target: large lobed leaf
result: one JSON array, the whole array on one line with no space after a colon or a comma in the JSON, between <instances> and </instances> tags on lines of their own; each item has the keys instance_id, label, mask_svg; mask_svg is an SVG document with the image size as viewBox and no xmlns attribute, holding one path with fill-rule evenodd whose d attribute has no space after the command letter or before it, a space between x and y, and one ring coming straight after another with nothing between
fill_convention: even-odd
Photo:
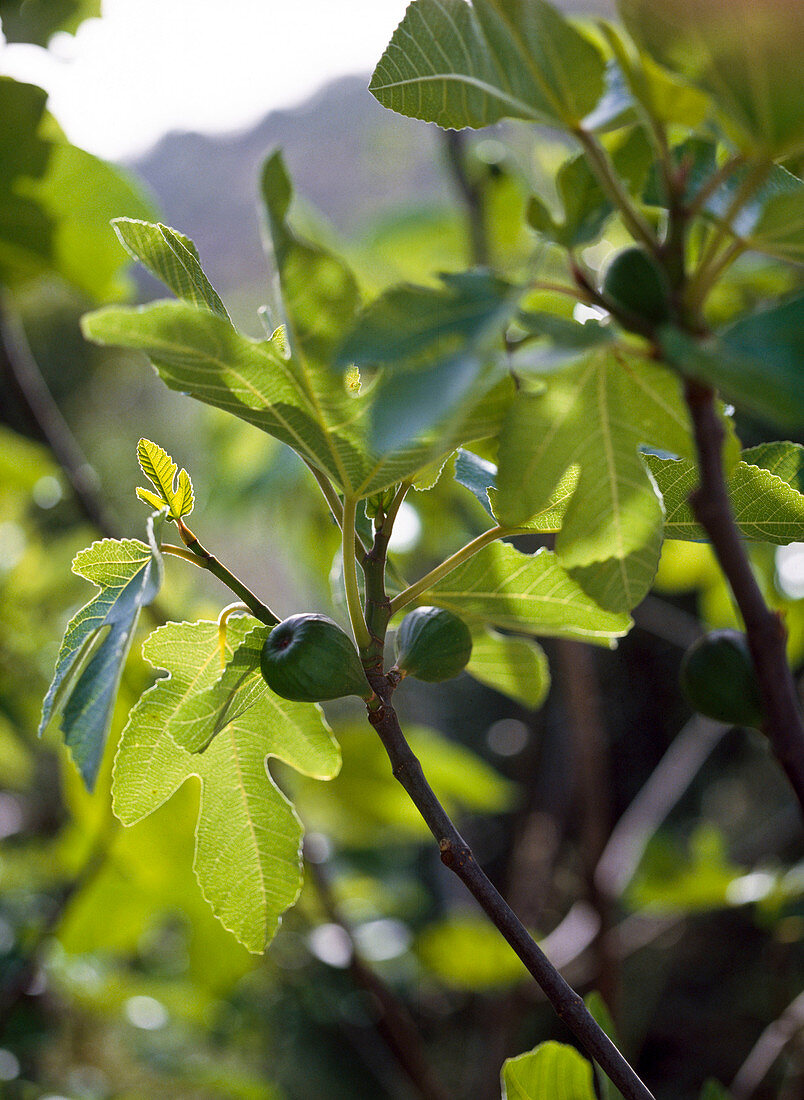
<instances>
[{"instance_id":1,"label":"large lobed leaf","mask_svg":"<svg viewBox=\"0 0 804 1100\"><path fill-rule=\"evenodd\" d=\"M602 609L562 567L555 554L543 548L532 555L522 554L509 544L495 543L478 552L421 595L420 602L445 607L462 616L510 631L540 635L575 638L602 645L611 645L615 639L627 633L630 626L629 615Z\"/></svg>"},{"instance_id":2,"label":"large lobed leaf","mask_svg":"<svg viewBox=\"0 0 804 1100\"><path fill-rule=\"evenodd\" d=\"M252 952L262 951L275 933L282 913L296 900L301 884L300 851L302 828L291 804L273 782L265 762L271 756L310 776L327 779L338 773L339 751L316 705L288 702L272 695L259 675L259 650L268 630L246 616L229 622L226 667L222 672L217 623L170 623L154 632L145 643L143 653L154 667L168 671L139 699L122 734L114 771L114 810L125 824L133 824L163 804L191 775L200 778L201 793L194 868L203 893L221 922ZM170 734L196 747L209 746L203 753L191 753Z\"/></svg>"},{"instance_id":3,"label":"large lobed leaf","mask_svg":"<svg viewBox=\"0 0 804 1100\"><path fill-rule=\"evenodd\" d=\"M639 454L641 444L693 459L694 447L678 378L662 367L603 348L559 373L544 378L545 389L540 393L520 392L501 431L495 512L503 525L515 527L526 523L534 516L557 506L555 493L574 466L578 471L577 482L565 512L555 548L561 563L596 601L611 611L626 611L638 604L650 588L658 563L664 518L661 500Z\"/></svg>"},{"instance_id":4,"label":"large lobed leaf","mask_svg":"<svg viewBox=\"0 0 804 1100\"><path fill-rule=\"evenodd\" d=\"M140 609L153 601L161 585L162 563L153 526L149 520L149 545L133 540L102 539L77 555L72 566L74 572L95 584L101 591L70 620L58 656L54 677L44 701L40 729L40 736L55 714L61 714L61 728L66 742L87 786L93 787L99 769L123 666L130 646Z\"/></svg>"},{"instance_id":5,"label":"large lobed leaf","mask_svg":"<svg viewBox=\"0 0 804 1100\"><path fill-rule=\"evenodd\" d=\"M96 342L146 351L167 386L239 417L291 446L308 462L324 472L340 489L362 498L415 474L439 457L446 457L459 443L492 435L499 427L513 388L507 380L480 394L457 416L448 416L409 445L380 455L368 445L370 398L348 395L341 379L329 373L317 376L313 392L309 388L310 377L296 361L285 358L281 339L256 341L238 334L225 319L179 302L163 302L135 309L110 307L85 316L82 323L85 334Z\"/></svg>"},{"instance_id":6,"label":"large lobed leaf","mask_svg":"<svg viewBox=\"0 0 804 1100\"><path fill-rule=\"evenodd\" d=\"M597 48L545 0L475 0L471 6L462 0L413 0L371 77L370 89L381 104L397 112L454 129L484 127L506 116L572 128L592 110L604 91L605 61Z\"/></svg>"}]
</instances>

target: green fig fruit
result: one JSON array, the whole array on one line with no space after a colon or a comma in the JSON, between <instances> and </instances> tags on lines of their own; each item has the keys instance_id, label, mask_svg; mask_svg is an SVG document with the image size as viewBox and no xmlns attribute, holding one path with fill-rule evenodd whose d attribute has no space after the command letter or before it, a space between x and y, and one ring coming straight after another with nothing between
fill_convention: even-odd
<instances>
[{"instance_id":1,"label":"green fig fruit","mask_svg":"<svg viewBox=\"0 0 804 1100\"><path fill-rule=\"evenodd\" d=\"M354 643L336 623L325 615L308 613L291 616L273 629L263 645L260 662L262 676L272 691L283 698L295 701L318 702L355 694L367 700L373 693L366 678Z\"/></svg>"},{"instance_id":2,"label":"green fig fruit","mask_svg":"<svg viewBox=\"0 0 804 1100\"><path fill-rule=\"evenodd\" d=\"M687 651L682 661L680 676L682 690L690 702L700 713L723 722L746 726L760 727L763 716L762 696L745 634L733 630L719 630L710 633L697 640Z\"/></svg>"},{"instance_id":3,"label":"green fig fruit","mask_svg":"<svg viewBox=\"0 0 804 1100\"><path fill-rule=\"evenodd\" d=\"M464 669L470 658L472 647L471 633L465 623L450 611L435 607L423 606L415 609L404 618L396 635L397 666L403 673L427 682L439 682L456 676Z\"/></svg>"},{"instance_id":4,"label":"green fig fruit","mask_svg":"<svg viewBox=\"0 0 804 1100\"><path fill-rule=\"evenodd\" d=\"M650 254L639 246L633 246L618 252L609 265L605 275L602 290L605 297L610 300L613 306L621 308L625 314L629 314L655 325L668 321L670 317L670 290L665 273Z\"/></svg>"}]
</instances>

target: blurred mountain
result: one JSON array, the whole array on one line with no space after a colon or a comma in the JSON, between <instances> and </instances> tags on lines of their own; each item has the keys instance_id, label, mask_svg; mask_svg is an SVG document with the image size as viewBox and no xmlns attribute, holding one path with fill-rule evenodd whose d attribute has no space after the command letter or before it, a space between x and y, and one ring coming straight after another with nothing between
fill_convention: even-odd
<instances>
[{"instance_id":1,"label":"blurred mountain","mask_svg":"<svg viewBox=\"0 0 804 1100\"><path fill-rule=\"evenodd\" d=\"M193 238L212 282L224 291L266 278L266 267L260 244L258 208L258 174L266 153L279 146L283 149L297 192L343 234L352 234L382 211L406 203L446 199L449 191L441 166L439 134L435 127L394 114L379 106L367 90L368 78L351 76L330 83L299 107L272 112L251 131L211 137L192 133L168 133L148 154L131 165L154 191L163 220Z\"/></svg>"}]
</instances>

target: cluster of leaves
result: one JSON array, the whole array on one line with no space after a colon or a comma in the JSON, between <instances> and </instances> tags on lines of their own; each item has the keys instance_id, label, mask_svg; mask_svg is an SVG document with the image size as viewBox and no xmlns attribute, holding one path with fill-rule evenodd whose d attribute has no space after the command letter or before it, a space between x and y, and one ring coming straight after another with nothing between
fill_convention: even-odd
<instances>
[{"instance_id":1,"label":"cluster of leaves","mask_svg":"<svg viewBox=\"0 0 804 1100\"><path fill-rule=\"evenodd\" d=\"M363 502L401 484L430 489L453 450L462 447L454 476L477 496L496 523L493 536L556 532L555 549L530 554L495 540L411 589L417 601L453 609L471 624L476 643L469 673L535 707L548 683L543 654L527 636L554 635L610 645L631 627L629 613L651 588L663 539L701 539L686 501L695 480L694 449L683 393L684 374L713 381L750 407L794 420L802 414L790 377L800 351L802 298L789 299L701 341L688 334L680 302L671 324L654 334L665 363L623 324L581 324L539 309L538 280L510 281L483 269L446 276L435 286L394 285L363 306L357 279L341 257L298 236L289 219L293 191L280 154L271 155L262 171L263 219L281 290L275 326L259 341L238 333L188 237L163 225L124 217L114 222L120 242L178 297L134 310L108 307L84 318L84 333L95 342L145 351L168 387L226 411L290 446L342 501ZM645 11L624 13L636 45L608 24L598 35L567 21L545 2L415 0L378 66L370 87L382 104L454 129L514 117L561 127L583 146L558 174L561 222L534 195L528 219L541 238L571 252L595 242L615 216L650 239L670 199L655 168L657 133L671 168L684 167L692 265L705 270L706 244L722 236L787 260L799 249L797 222L782 230L779 204L795 212L804 200L804 184L773 160L797 151L799 138L788 120L771 146L759 143L748 116L737 124L705 74L680 69L652 50L653 25ZM149 660L167 673L132 712L122 741L115 778L115 807L124 820L134 820L161 804L190 773L205 782L196 865L205 894L225 922L253 951L262 949L299 889L299 823L263 770L265 756L278 756L305 774L330 777L339 767L327 727L314 706L280 703L258 678L258 654L268 626L242 620L232 630L222 671L215 624L169 624L145 646ZM89 783L97 772L119 672L137 612L154 594L160 550L152 543L95 544L74 566L102 591L70 624L43 720L66 699L61 726ZM739 523L746 538L783 543L804 536L804 504L797 478L801 449L790 443L741 452L728 419L725 456ZM157 491L139 490L141 498L181 526L193 503L189 480L158 447L141 445L140 462ZM243 829L227 833L226 860L212 848L222 822L241 819ZM465 447L490 438L496 440L497 468ZM762 189L743 187L755 172Z\"/></svg>"}]
</instances>

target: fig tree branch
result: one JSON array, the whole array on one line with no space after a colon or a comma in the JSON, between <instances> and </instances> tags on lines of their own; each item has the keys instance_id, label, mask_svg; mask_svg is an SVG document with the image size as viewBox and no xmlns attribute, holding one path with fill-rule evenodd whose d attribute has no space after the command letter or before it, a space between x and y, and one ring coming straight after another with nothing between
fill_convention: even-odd
<instances>
[{"instance_id":1,"label":"fig tree branch","mask_svg":"<svg viewBox=\"0 0 804 1100\"><path fill-rule=\"evenodd\" d=\"M93 470L49 390L30 348L22 325L5 294L0 293L0 364L19 400L36 435L48 446L66 478L85 517L104 537L115 538L115 525L96 487L96 477Z\"/></svg>"},{"instance_id":2,"label":"fig tree branch","mask_svg":"<svg viewBox=\"0 0 804 1100\"><path fill-rule=\"evenodd\" d=\"M180 519L177 524L181 536L189 553L169 544L162 546L162 551L167 554L180 557L210 572L225 584L246 606L258 619L267 625L273 626L278 624L280 620L251 590L224 566L216 557L203 547L195 535Z\"/></svg>"},{"instance_id":3,"label":"fig tree branch","mask_svg":"<svg viewBox=\"0 0 804 1100\"><path fill-rule=\"evenodd\" d=\"M690 503L696 518L706 532L741 613L763 700L765 717L763 731L769 739L774 753L785 771L804 813L804 724L793 678L786 656L786 629L780 616L768 608L753 572L735 521L727 489L722 460L723 429L716 411L714 391L710 387L689 379L685 385L685 395L692 421L698 457L700 484L690 497Z\"/></svg>"},{"instance_id":4,"label":"fig tree branch","mask_svg":"<svg viewBox=\"0 0 804 1100\"><path fill-rule=\"evenodd\" d=\"M626 1100L653 1100L652 1095L627 1061L587 1010L580 996L572 989L538 946L522 923L478 864L470 847L460 834L429 784L419 761L405 738L391 700L396 683L373 659L364 661L366 675L376 695L367 707L368 718L381 740L391 763L393 773L411 799L438 843L442 863L456 874L475 898L534 978L561 1019L619 1089ZM385 555L388 534L381 526L375 536L375 554L364 563L367 589L371 588L379 604L384 593ZM494 529L485 536L499 537L500 529Z\"/></svg>"}]
</instances>

